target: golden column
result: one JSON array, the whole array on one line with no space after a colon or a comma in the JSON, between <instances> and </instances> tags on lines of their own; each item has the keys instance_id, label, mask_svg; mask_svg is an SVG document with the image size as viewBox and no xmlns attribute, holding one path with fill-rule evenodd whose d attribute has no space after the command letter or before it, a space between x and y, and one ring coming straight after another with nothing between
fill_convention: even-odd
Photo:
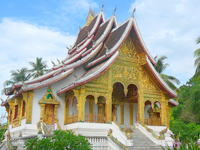
<instances>
[{"instance_id":1,"label":"golden column","mask_svg":"<svg viewBox=\"0 0 200 150\"><path fill-rule=\"evenodd\" d=\"M58 106L59 105L55 104L54 111L54 123L57 123L58 122L57 115Z\"/></svg>"},{"instance_id":2,"label":"golden column","mask_svg":"<svg viewBox=\"0 0 200 150\"><path fill-rule=\"evenodd\" d=\"M89 98L89 122L93 122L93 108L94 98Z\"/></svg>"},{"instance_id":3,"label":"golden column","mask_svg":"<svg viewBox=\"0 0 200 150\"><path fill-rule=\"evenodd\" d=\"M166 110L167 114L165 115L167 115L166 119L167 117L166 121L166 125L169 129L170 126L169 125L170 116L171 108L168 104Z\"/></svg>"},{"instance_id":4,"label":"golden column","mask_svg":"<svg viewBox=\"0 0 200 150\"><path fill-rule=\"evenodd\" d=\"M129 103L130 111L130 125L133 125L133 103Z\"/></svg>"},{"instance_id":5,"label":"golden column","mask_svg":"<svg viewBox=\"0 0 200 150\"><path fill-rule=\"evenodd\" d=\"M85 93L85 87L83 86L81 86L79 91L78 102L78 106L77 104L78 110L78 121L84 122L85 118L85 100L86 102Z\"/></svg>"},{"instance_id":6,"label":"golden column","mask_svg":"<svg viewBox=\"0 0 200 150\"><path fill-rule=\"evenodd\" d=\"M22 97L16 97L18 106L18 113L17 118L21 117L21 111L22 113L21 108L22 104L21 106Z\"/></svg>"},{"instance_id":7,"label":"golden column","mask_svg":"<svg viewBox=\"0 0 200 150\"><path fill-rule=\"evenodd\" d=\"M32 91L28 91L30 92L24 92L22 93L23 97L24 101L25 99L26 105L26 122L27 124L31 124L32 114L32 108L33 98L34 92Z\"/></svg>"},{"instance_id":8,"label":"golden column","mask_svg":"<svg viewBox=\"0 0 200 150\"><path fill-rule=\"evenodd\" d=\"M112 93L113 89L112 80L112 71L110 68L108 71L108 91L106 99L106 122L108 123L112 121Z\"/></svg>"},{"instance_id":9,"label":"golden column","mask_svg":"<svg viewBox=\"0 0 200 150\"><path fill-rule=\"evenodd\" d=\"M139 68L139 96L138 107L139 119L138 117L140 124L144 124L144 101L143 98L144 100L143 93L142 79L143 81L142 76L142 70L143 70L141 66Z\"/></svg>"},{"instance_id":10,"label":"golden column","mask_svg":"<svg viewBox=\"0 0 200 150\"><path fill-rule=\"evenodd\" d=\"M67 124L67 120L69 116L69 98L67 97L65 97L65 115L63 116L65 116L64 120L64 124Z\"/></svg>"},{"instance_id":11,"label":"golden column","mask_svg":"<svg viewBox=\"0 0 200 150\"><path fill-rule=\"evenodd\" d=\"M124 102L121 102L121 124L124 125Z\"/></svg>"},{"instance_id":12,"label":"golden column","mask_svg":"<svg viewBox=\"0 0 200 150\"><path fill-rule=\"evenodd\" d=\"M161 101L161 115L160 113L161 121L161 125L166 125L166 116L167 118L166 113L166 107L167 103L166 105L166 99L164 94L163 93L162 91L161 93L162 96Z\"/></svg>"},{"instance_id":13,"label":"golden column","mask_svg":"<svg viewBox=\"0 0 200 150\"><path fill-rule=\"evenodd\" d=\"M45 104L40 104L41 108L40 118L40 122L43 122L44 114L45 108Z\"/></svg>"},{"instance_id":14,"label":"golden column","mask_svg":"<svg viewBox=\"0 0 200 150\"><path fill-rule=\"evenodd\" d=\"M14 116L14 103L9 103L10 107L10 111L9 115L11 118L11 123L10 121L10 117L9 120L9 124L13 124L12 123ZM11 113L12 110L12 115Z\"/></svg>"}]
</instances>

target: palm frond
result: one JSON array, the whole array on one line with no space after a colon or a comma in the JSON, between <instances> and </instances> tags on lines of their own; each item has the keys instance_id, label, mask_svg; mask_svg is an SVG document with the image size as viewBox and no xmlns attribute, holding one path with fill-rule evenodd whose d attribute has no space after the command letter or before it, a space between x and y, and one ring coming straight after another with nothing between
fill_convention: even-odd
<instances>
[{"instance_id":1,"label":"palm frond","mask_svg":"<svg viewBox=\"0 0 200 150\"><path fill-rule=\"evenodd\" d=\"M194 52L194 57L200 57L200 48L196 50Z\"/></svg>"},{"instance_id":2,"label":"palm frond","mask_svg":"<svg viewBox=\"0 0 200 150\"><path fill-rule=\"evenodd\" d=\"M199 36L196 40L196 44L199 44L200 42L200 38Z\"/></svg>"},{"instance_id":3,"label":"palm frond","mask_svg":"<svg viewBox=\"0 0 200 150\"><path fill-rule=\"evenodd\" d=\"M42 58L38 58L37 56L36 61L37 62L29 62L29 63L32 67L32 69L28 71L31 72L32 72L33 76L32 74L33 78L35 78L42 75L46 72L48 71L46 63L46 61L42 61Z\"/></svg>"},{"instance_id":4,"label":"palm frond","mask_svg":"<svg viewBox=\"0 0 200 150\"><path fill-rule=\"evenodd\" d=\"M200 57L199 57L195 60L194 65L197 66L198 66L199 63L200 65Z\"/></svg>"}]
</instances>

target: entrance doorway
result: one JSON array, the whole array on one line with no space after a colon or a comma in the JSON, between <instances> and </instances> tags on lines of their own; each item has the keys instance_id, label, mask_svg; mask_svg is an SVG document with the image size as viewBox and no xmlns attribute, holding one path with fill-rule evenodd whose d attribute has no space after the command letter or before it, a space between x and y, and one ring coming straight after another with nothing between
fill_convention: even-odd
<instances>
[{"instance_id":1,"label":"entrance doorway","mask_svg":"<svg viewBox=\"0 0 200 150\"><path fill-rule=\"evenodd\" d=\"M44 117L44 121L43 119L44 123L45 123L49 125L53 124L54 120L54 105L50 104L46 104L45 106Z\"/></svg>"}]
</instances>

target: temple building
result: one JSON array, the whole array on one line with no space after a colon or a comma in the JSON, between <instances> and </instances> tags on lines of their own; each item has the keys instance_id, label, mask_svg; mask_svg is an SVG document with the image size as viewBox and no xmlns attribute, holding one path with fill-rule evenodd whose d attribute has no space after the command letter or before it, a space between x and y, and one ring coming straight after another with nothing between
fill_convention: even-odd
<instances>
[{"instance_id":1,"label":"temple building","mask_svg":"<svg viewBox=\"0 0 200 150\"><path fill-rule=\"evenodd\" d=\"M155 59L151 55L146 46L139 31L134 14L124 22L118 25L115 13L106 21L103 12L103 7L100 12L95 15L94 11L90 9L85 26L80 28L74 45L68 48L68 55L59 63L54 65L49 72L39 77L26 81L16 83L11 90L5 94L10 97L0 105L5 106L8 116L8 128L6 140L10 140L12 145L17 146L16 141L29 136L37 135L39 129L44 134L51 134L53 130L59 129L66 130L71 130L78 134L84 135L92 144L94 149L124 149L132 147L137 144L137 138L132 139L135 133L143 135L156 145L171 145L174 140L169 137L172 133L169 129L169 114L172 107L179 104L171 98L176 98L176 93L166 84L155 69L153 65L156 65Z\"/></svg>"}]
</instances>

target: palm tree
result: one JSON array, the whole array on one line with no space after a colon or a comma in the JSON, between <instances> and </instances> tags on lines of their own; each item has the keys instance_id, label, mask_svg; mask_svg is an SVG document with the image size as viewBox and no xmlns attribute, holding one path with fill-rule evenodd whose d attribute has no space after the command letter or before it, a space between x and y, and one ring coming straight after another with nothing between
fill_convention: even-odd
<instances>
[{"instance_id":1,"label":"palm tree","mask_svg":"<svg viewBox=\"0 0 200 150\"><path fill-rule=\"evenodd\" d=\"M46 61L42 61L42 58L38 58L37 56L35 64L34 62L29 62L29 63L32 67L31 71L30 69L29 71L33 73L32 76L35 78L42 75L46 72L50 70L47 69Z\"/></svg>"},{"instance_id":2,"label":"palm tree","mask_svg":"<svg viewBox=\"0 0 200 150\"><path fill-rule=\"evenodd\" d=\"M195 75L196 75L200 74L200 48L194 51L194 57L196 57L196 59L194 63L194 64L196 68ZM196 40L196 44L199 44L200 42L200 38L199 36Z\"/></svg>"},{"instance_id":3,"label":"palm tree","mask_svg":"<svg viewBox=\"0 0 200 150\"><path fill-rule=\"evenodd\" d=\"M175 86L180 84L180 81L176 78L175 77L164 74L163 73L163 72L169 64L168 63L164 63L164 60L168 58L165 56L160 56L157 60L157 56L153 59L155 59L157 63L156 64L155 66L154 66L157 71L163 79L168 85L168 86L174 90L178 88Z\"/></svg>"},{"instance_id":4,"label":"palm tree","mask_svg":"<svg viewBox=\"0 0 200 150\"><path fill-rule=\"evenodd\" d=\"M12 70L11 73L11 78L10 80L6 80L4 83L4 89L0 92L3 94L7 93L5 92L11 90L14 84L18 82L25 81L29 79L30 79L31 75L32 74L28 73L28 69L26 68L21 68L23 69Z\"/></svg>"}]
</instances>

